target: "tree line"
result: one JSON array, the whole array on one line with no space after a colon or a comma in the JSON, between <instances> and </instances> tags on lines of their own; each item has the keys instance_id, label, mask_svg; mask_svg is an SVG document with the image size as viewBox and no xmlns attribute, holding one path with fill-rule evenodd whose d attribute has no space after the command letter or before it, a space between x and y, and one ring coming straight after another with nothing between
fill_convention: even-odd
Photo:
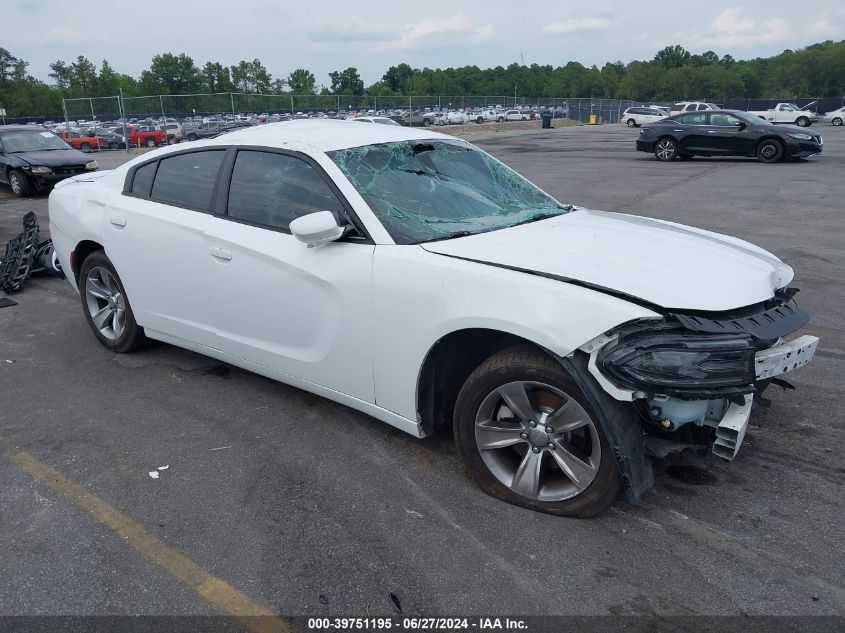
<instances>
[{"instance_id":1,"label":"tree line","mask_svg":"<svg viewBox=\"0 0 845 633\"><path fill-rule=\"evenodd\" d=\"M650 60L636 60L626 64L620 61L587 67L573 60L562 66L514 64L483 69L476 66L440 69L414 68L404 63L389 67L380 80L367 87L354 66L328 73L328 85L318 85L314 73L298 67L286 77L273 77L260 60L243 60L233 66L210 61L200 67L188 54L161 53L152 58L151 66L136 78L118 71L104 59L99 67L82 55L73 61L58 60L50 64L50 84L36 79L28 71L29 64L0 46L0 104L9 117L20 116L54 115L62 111L62 98L110 96L123 92L124 96L228 92L307 95L324 94L388 96L427 95L514 95L532 97L580 97L609 98L646 102L689 98L724 99L845 95L845 40L821 42L766 58L738 60L729 55L720 57L711 51L696 55L679 45L664 47Z\"/></svg>"}]
</instances>

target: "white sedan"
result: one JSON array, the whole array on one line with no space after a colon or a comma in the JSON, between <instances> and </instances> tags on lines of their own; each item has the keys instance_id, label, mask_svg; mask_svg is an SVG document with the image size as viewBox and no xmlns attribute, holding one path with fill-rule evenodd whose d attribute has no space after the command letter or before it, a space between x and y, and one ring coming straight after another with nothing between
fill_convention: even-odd
<instances>
[{"instance_id":1,"label":"white sedan","mask_svg":"<svg viewBox=\"0 0 845 633\"><path fill-rule=\"evenodd\" d=\"M79 291L83 313L99 343L116 352L130 352L149 338L186 348L341 402L420 438L450 426L462 461L483 490L503 500L540 511L571 516L591 516L609 506L621 491L635 503L652 482L650 458L691 447L711 447L715 454L732 460L743 439L753 398L777 375L810 361L818 340L808 335L789 342L785 337L808 322L787 288L794 272L776 257L741 240L667 222L586 209L559 202L486 153L461 139L417 129L339 121L300 120L238 130L217 138L149 152L116 169L71 178L58 184L49 197L51 236L69 282Z\"/></svg>"},{"instance_id":2,"label":"white sedan","mask_svg":"<svg viewBox=\"0 0 845 633\"><path fill-rule=\"evenodd\" d=\"M842 126L845 121L845 107L843 107L826 113L822 120L827 122L835 126Z\"/></svg>"}]
</instances>

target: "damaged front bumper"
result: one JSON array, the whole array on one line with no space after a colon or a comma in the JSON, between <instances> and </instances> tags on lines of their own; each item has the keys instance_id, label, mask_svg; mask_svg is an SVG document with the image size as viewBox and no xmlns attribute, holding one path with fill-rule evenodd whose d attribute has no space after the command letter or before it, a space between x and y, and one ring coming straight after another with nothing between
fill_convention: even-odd
<instances>
[{"instance_id":1,"label":"damaged front bumper","mask_svg":"<svg viewBox=\"0 0 845 633\"><path fill-rule=\"evenodd\" d=\"M804 325L810 318L798 309L790 293L783 292L767 305L743 310L739 313L702 316L667 314L662 320L629 324L590 341L579 349L589 355L588 369L595 380L613 399L631 402L642 418L647 455L660 457L689 448L711 447L717 457L734 460L744 438L755 394L759 395L772 381L780 383L779 377L811 362L820 340L808 334L787 342L782 338Z\"/></svg>"}]
</instances>

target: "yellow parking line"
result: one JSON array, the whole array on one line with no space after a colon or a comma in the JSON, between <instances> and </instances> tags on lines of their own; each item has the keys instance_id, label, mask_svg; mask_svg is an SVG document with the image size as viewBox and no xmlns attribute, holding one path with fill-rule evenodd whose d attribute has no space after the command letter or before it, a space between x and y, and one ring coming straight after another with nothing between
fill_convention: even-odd
<instances>
[{"instance_id":1,"label":"yellow parking line","mask_svg":"<svg viewBox=\"0 0 845 633\"><path fill-rule=\"evenodd\" d=\"M24 451L18 450L5 450L0 455L5 460L21 469L62 498L87 512L98 522L122 537L128 545L187 585L203 599L222 614L238 618L245 627L256 633L288 633L292 630L285 621L223 580L214 576L187 557L148 532L139 523L101 499L82 486L66 478L63 474Z\"/></svg>"}]
</instances>

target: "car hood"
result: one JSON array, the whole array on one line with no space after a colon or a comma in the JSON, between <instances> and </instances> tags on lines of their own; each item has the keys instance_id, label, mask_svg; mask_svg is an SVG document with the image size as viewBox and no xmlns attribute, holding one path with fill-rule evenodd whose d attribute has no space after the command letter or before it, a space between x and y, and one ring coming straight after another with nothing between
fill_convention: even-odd
<instances>
[{"instance_id":1,"label":"car hood","mask_svg":"<svg viewBox=\"0 0 845 633\"><path fill-rule=\"evenodd\" d=\"M585 285L671 310L724 311L755 304L770 299L776 289L784 287L793 277L793 270L770 253L742 240L694 228L654 219L578 208L564 215L510 228L448 240L422 244L422 248L430 252L543 275Z\"/></svg>"},{"instance_id":2,"label":"car hood","mask_svg":"<svg viewBox=\"0 0 845 633\"><path fill-rule=\"evenodd\" d=\"M801 134L817 137L821 135L814 130L812 130L807 127L802 127L794 125L778 125L773 127L784 133Z\"/></svg>"},{"instance_id":3,"label":"car hood","mask_svg":"<svg viewBox=\"0 0 845 633\"><path fill-rule=\"evenodd\" d=\"M17 153L14 155L33 166L46 166L50 167L66 165L87 164L91 159L85 154L77 150L71 149L64 150L59 149Z\"/></svg>"}]
</instances>

